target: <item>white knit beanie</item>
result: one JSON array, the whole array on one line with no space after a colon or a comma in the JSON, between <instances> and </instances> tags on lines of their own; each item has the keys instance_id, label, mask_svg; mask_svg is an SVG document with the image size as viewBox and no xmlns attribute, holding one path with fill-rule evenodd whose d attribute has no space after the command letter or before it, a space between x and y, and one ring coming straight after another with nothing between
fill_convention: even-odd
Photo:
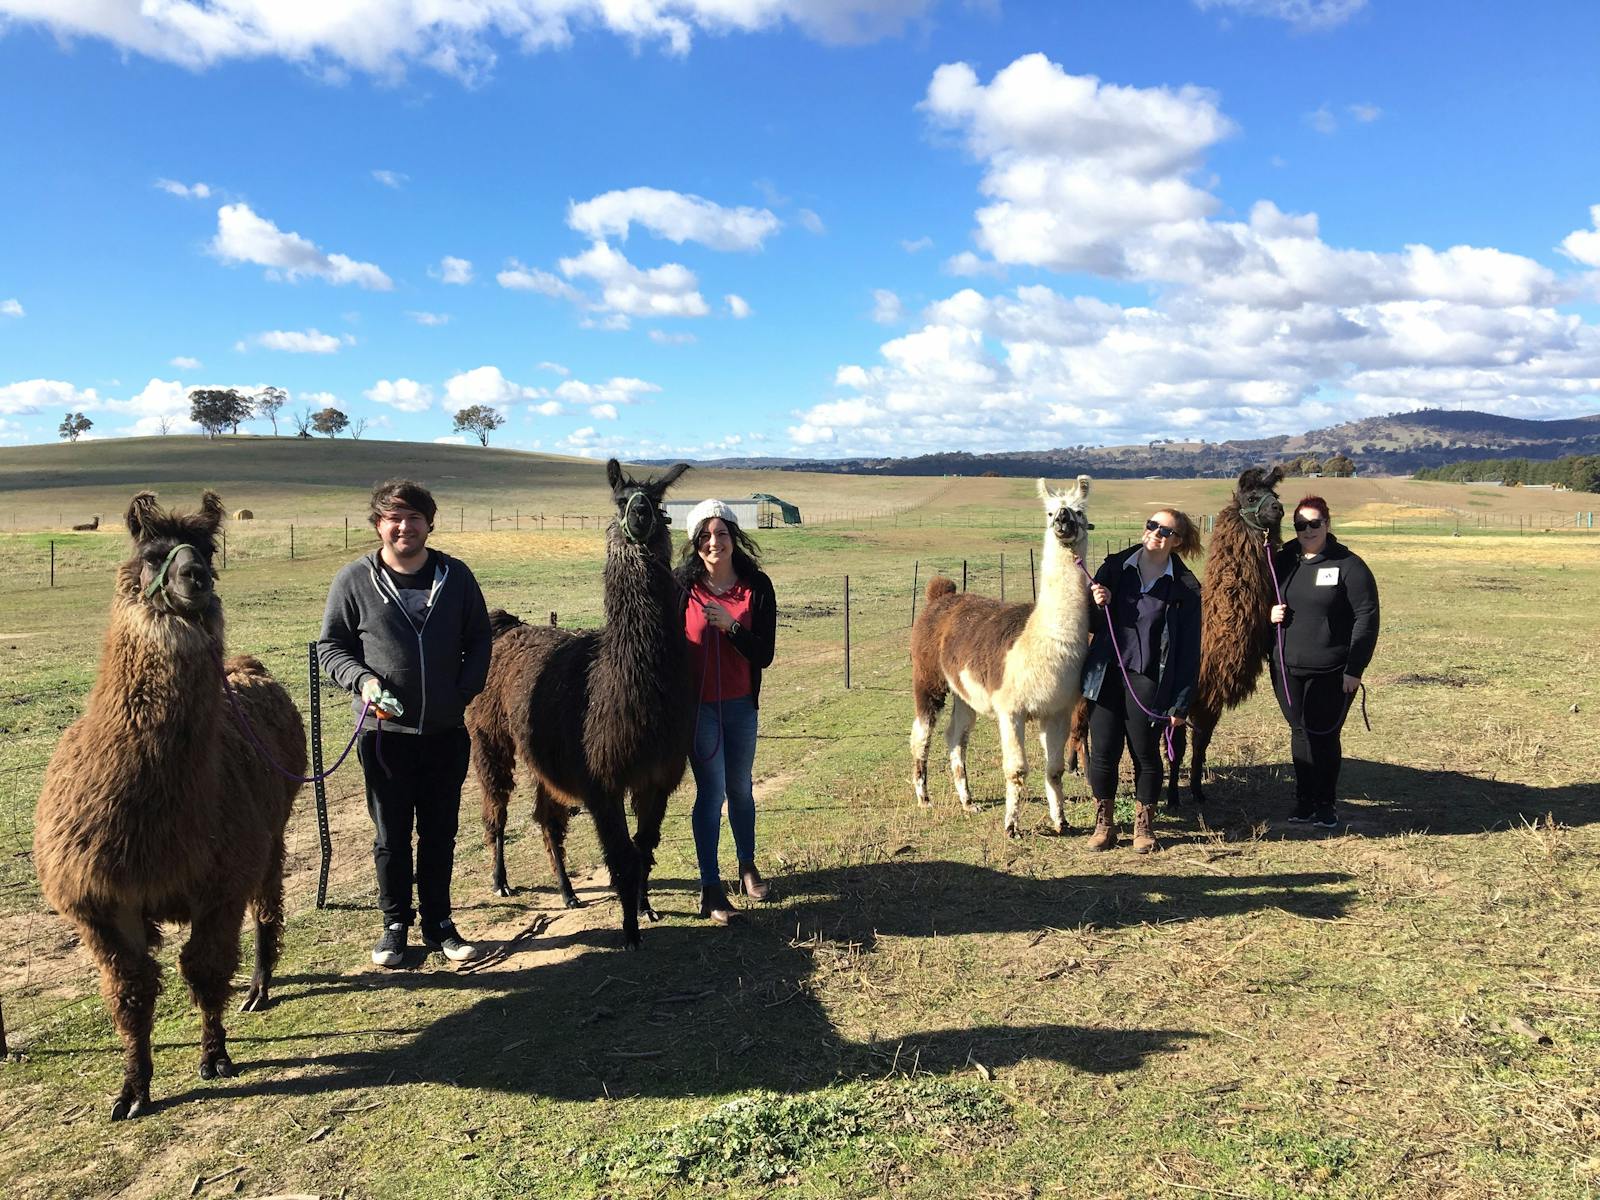
<instances>
[{"instance_id":1,"label":"white knit beanie","mask_svg":"<svg viewBox=\"0 0 1600 1200\"><path fill-rule=\"evenodd\" d=\"M691 538L704 521L718 517L731 526L737 527L738 523L736 515L731 507L719 499L706 499L697 504L688 515L686 532Z\"/></svg>"}]
</instances>

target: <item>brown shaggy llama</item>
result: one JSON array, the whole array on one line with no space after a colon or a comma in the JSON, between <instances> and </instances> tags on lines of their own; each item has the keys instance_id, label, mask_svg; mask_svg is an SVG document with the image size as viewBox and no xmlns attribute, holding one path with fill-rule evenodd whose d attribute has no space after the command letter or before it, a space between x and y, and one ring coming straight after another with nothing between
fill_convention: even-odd
<instances>
[{"instance_id":1,"label":"brown shaggy llama","mask_svg":"<svg viewBox=\"0 0 1600 1200\"><path fill-rule=\"evenodd\" d=\"M125 1049L125 1078L110 1115L116 1121L150 1109L151 1027L160 981L155 951L162 940L158 923L188 922L191 934L180 955L180 969L203 1019L198 1073L204 1078L233 1075L221 1015L240 956L240 930L247 905L255 916L255 972L242 1009L264 1009L281 940L284 830L299 785L274 773L243 734L224 694L224 669L257 735L285 771L305 772L306 738L300 714L284 689L251 656L235 656L223 667L224 623L212 565L216 534L224 513L219 497L207 490L197 515L163 512L150 491L134 496L125 514L135 553L119 570L99 668L84 714L64 732L48 765L36 812L34 862L46 901L72 923L100 969L101 991Z\"/></svg>"},{"instance_id":2,"label":"brown shaggy llama","mask_svg":"<svg viewBox=\"0 0 1600 1200\"><path fill-rule=\"evenodd\" d=\"M1194 804L1206 802L1202 784L1208 745L1223 711L1236 707L1254 693L1263 667L1268 661L1274 633L1269 614L1276 597L1265 545L1274 553L1280 545L1284 509L1275 491L1284 474L1280 465L1269 469L1249 468L1240 475L1232 498L1217 516L1208 542L1202 592L1202 648L1198 679L1189 713L1188 730L1192 732L1193 752L1190 770L1190 794ZM1179 804L1178 778L1184 752L1184 729L1174 732L1174 757L1168 772L1168 804Z\"/></svg>"},{"instance_id":3,"label":"brown shaggy llama","mask_svg":"<svg viewBox=\"0 0 1600 1200\"><path fill-rule=\"evenodd\" d=\"M977 713L994 713L999 724L1006 784L1005 830L1018 836L1018 810L1027 773L1025 726L1029 718L1038 721L1044 757L1050 822L1056 833L1064 832L1062 781L1068 721L1080 697L1081 674L1089 635L1088 582L1078 563L1087 551L1089 524L1083 511L1091 480L1081 475L1072 489L1054 492L1041 478L1036 485L1045 507L1046 527L1037 602L1011 604L970 593L957 593L953 581L936 575L927 585L927 604L912 627L911 646L915 715L911 735L914 792L919 805L928 806L927 756L935 722L947 696L954 697L946 737L954 785L963 808L973 810L965 762L967 741Z\"/></svg>"},{"instance_id":4,"label":"brown shaggy llama","mask_svg":"<svg viewBox=\"0 0 1600 1200\"><path fill-rule=\"evenodd\" d=\"M611 459L606 470L618 516L608 527L603 581L606 624L601 630L580 632L527 624L504 612L491 613L494 641L487 686L466 711L474 766L481 792L485 837L492 854L494 889L509 896L504 859L504 830L518 757L533 776L535 810L562 896L569 908L579 905L564 864L564 841L571 810L583 806L594 820L614 888L621 902L625 945L640 947L639 914L656 921L647 892L668 798L684 774L696 715L679 588L670 570L671 532L661 499L689 465L678 463L658 479L633 480ZM623 794L629 795L636 820L636 833L629 839Z\"/></svg>"},{"instance_id":5,"label":"brown shaggy llama","mask_svg":"<svg viewBox=\"0 0 1600 1200\"><path fill-rule=\"evenodd\" d=\"M75 524L71 526L72 531L98 531L101 516L95 515L90 522L86 523Z\"/></svg>"}]
</instances>

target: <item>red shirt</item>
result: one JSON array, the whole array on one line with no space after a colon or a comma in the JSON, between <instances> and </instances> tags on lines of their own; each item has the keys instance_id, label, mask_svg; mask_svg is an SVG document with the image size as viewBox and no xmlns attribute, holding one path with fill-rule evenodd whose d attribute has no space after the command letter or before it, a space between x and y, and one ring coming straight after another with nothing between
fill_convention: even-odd
<instances>
[{"instance_id":1,"label":"red shirt","mask_svg":"<svg viewBox=\"0 0 1600 1200\"><path fill-rule=\"evenodd\" d=\"M728 636L707 622L701 605L710 602L719 603L744 628L750 628L751 591L741 579L721 595L711 592L702 579L691 591L685 614L685 634L689 643L697 697L702 702L713 702L749 696L753 691L750 664L734 647Z\"/></svg>"}]
</instances>

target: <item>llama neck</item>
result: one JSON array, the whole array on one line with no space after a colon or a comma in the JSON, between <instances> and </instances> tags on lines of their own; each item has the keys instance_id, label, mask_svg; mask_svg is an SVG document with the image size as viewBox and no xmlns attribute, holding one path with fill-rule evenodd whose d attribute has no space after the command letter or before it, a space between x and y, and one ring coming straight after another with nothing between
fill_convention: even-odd
<instances>
[{"instance_id":1,"label":"llama neck","mask_svg":"<svg viewBox=\"0 0 1600 1200\"><path fill-rule=\"evenodd\" d=\"M1034 611L1029 620L1029 628L1048 629L1076 629L1081 625L1084 612L1086 582L1071 550L1063 546L1052 530L1046 530L1041 563L1041 581Z\"/></svg>"},{"instance_id":2,"label":"llama neck","mask_svg":"<svg viewBox=\"0 0 1600 1200\"><path fill-rule=\"evenodd\" d=\"M661 676L653 668L667 661L672 652L683 653L683 635L672 600L676 587L664 558L657 558L652 547L630 547L614 529L609 537L604 582L605 632L599 654L611 667L629 674L637 672L641 681Z\"/></svg>"},{"instance_id":3,"label":"llama neck","mask_svg":"<svg viewBox=\"0 0 1600 1200\"><path fill-rule=\"evenodd\" d=\"M1221 510L1216 519L1207 556L1207 577L1209 590L1220 590L1225 581L1238 581L1265 597L1273 595L1273 586L1269 571L1269 552L1277 548L1270 536L1248 526L1239 511L1236 501ZM1262 620L1266 619L1266 609L1262 608ZM1270 549L1263 550L1264 539Z\"/></svg>"},{"instance_id":4,"label":"llama neck","mask_svg":"<svg viewBox=\"0 0 1600 1200\"><path fill-rule=\"evenodd\" d=\"M220 605L214 606L212 613L198 621L160 613L137 597L120 594L115 601L98 672L87 706L112 737L124 731L146 737L159 734L161 749L206 744L218 722L223 704L218 692L223 626Z\"/></svg>"}]
</instances>

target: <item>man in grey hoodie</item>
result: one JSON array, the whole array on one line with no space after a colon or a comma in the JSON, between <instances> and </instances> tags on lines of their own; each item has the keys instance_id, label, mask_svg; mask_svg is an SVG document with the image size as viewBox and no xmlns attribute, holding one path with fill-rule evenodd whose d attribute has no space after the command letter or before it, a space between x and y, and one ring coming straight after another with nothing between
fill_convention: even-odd
<instances>
[{"instance_id":1,"label":"man in grey hoodie","mask_svg":"<svg viewBox=\"0 0 1600 1200\"><path fill-rule=\"evenodd\" d=\"M375 834L373 851L384 930L371 955L374 964L394 968L403 961L409 925L420 914L423 943L459 963L480 959L484 950L460 937L452 921L450 889L462 786L469 762L470 742L464 722L464 708L485 686L491 654L491 632L483 593L466 564L426 545L437 509L431 493L419 483L398 478L379 485L372 494L369 518L381 542L380 548L342 568L331 585L319 645L319 665L335 683L358 695L352 707L372 703L358 747ZM411 843L413 824L417 838L415 878L417 909L412 908L413 866Z\"/></svg>"}]
</instances>

